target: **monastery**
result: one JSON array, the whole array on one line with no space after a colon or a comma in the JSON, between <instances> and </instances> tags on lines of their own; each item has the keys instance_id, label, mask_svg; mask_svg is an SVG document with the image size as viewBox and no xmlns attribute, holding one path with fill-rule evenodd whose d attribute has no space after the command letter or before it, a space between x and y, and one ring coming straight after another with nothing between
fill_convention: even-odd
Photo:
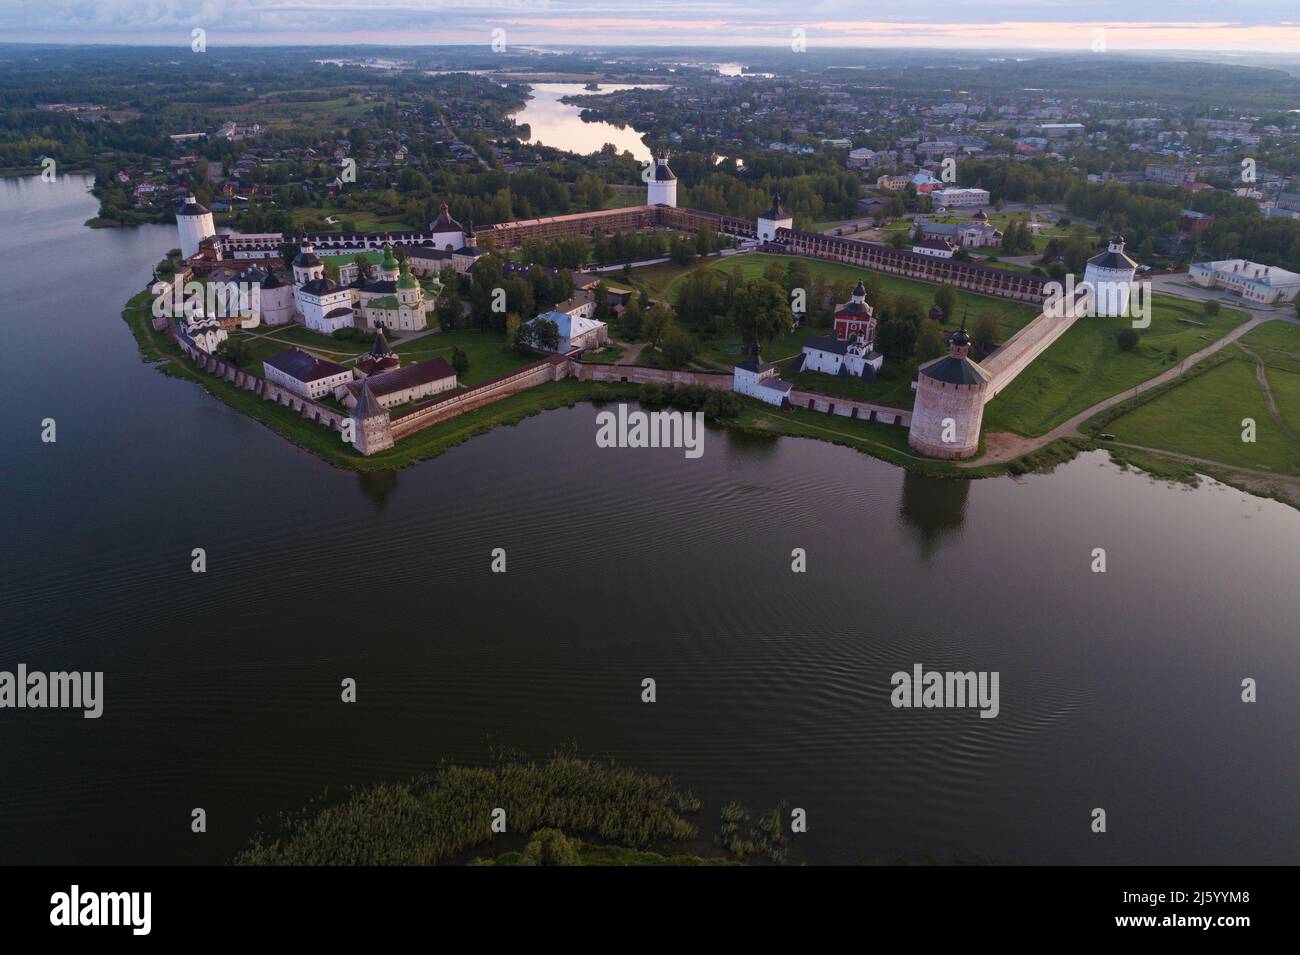
<instances>
[{"instance_id":1,"label":"monastery","mask_svg":"<svg viewBox=\"0 0 1300 955\"><path fill-rule=\"evenodd\" d=\"M349 370L293 349L268 359L262 385L210 356L216 344L209 326L179 327L184 349L202 365L333 427L342 427L338 412L308 403L328 393L347 408L356 433L355 445L364 455L383 450L410 431L542 381L596 374L575 364L583 350L602 346L609 339L604 323L593 320L591 293L583 291L536 319L554 322L561 336L556 352L536 365L464 393L453 371L442 358L403 367L383 333L426 330L438 295L438 275L447 267L466 275L488 251L507 252L530 240L551 241L602 232L661 230L692 234L705 229L737 239L742 248L809 257L1037 305L1047 298L1045 277L968 262L926 247L913 251L798 229L775 192L768 210L754 220L677 208L677 179L663 157L654 160L645 205L490 225L476 230L453 219L445 202L426 232L217 234L211 213L191 198L176 215L187 266L200 275L225 271L260 285L260 321L272 326L295 321L325 335L345 327L378 330L370 353ZM756 342L730 375L658 372L676 383L678 374L785 408L791 405L909 425L909 445L920 454L942 458L970 457L978 452L984 405L1082 315L1071 302L1064 317L1043 312L980 364L970 358L971 343L964 324L949 342L949 354L920 366L912 412L801 392L780 377L777 365L763 361ZM875 346L877 320L860 281L848 302L835 309L833 335L809 338L790 370L873 379L884 363ZM1106 252L1089 261L1085 282L1097 285L1102 314L1122 314L1136 266L1117 236ZM981 210L952 236L935 234L945 247L993 245L1000 237ZM285 244L297 246L290 283L279 276ZM981 190L963 190L952 205L977 205ZM326 262L337 268L337 280L327 275ZM599 374L618 373L608 365Z\"/></svg>"}]
</instances>

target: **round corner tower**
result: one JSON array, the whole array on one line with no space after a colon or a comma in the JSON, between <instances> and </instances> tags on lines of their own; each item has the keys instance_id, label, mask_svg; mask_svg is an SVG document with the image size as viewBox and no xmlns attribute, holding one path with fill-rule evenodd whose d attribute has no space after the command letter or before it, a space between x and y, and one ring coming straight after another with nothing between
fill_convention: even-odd
<instances>
[{"instance_id":1,"label":"round corner tower","mask_svg":"<svg viewBox=\"0 0 1300 955\"><path fill-rule=\"evenodd\" d=\"M969 358L970 341L963 327L951 338L949 355L932 360L919 368L916 397L908 436L908 445L921 454L934 458L959 459L971 457L978 452L983 411L990 374Z\"/></svg>"},{"instance_id":2,"label":"round corner tower","mask_svg":"<svg viewBox=\"0 0 1300 955\"><path fill-rule=\"evenodd\" d=\"M198 203L193 195L188 195L183 206L175 213L179 236L182 258L188 259L197 253L203 240L216 234L213 216L210 210Z\"/></svg>"},{"instance_id":3,"label":"round corner tower","mask_svg":"<svg viewBox=\"0 0 1300 955\"><path fill-rule=\"evenodd\" d=\"M1084 283L1092 289L1093 313L1100 317L1114 317L1128 315L1130 292L1138 264L1125 253L1125 238L1117 233L1109 242L1106 251L1088 260L1085 268Z\"/></svg>"},{"instance_id":4,"label":"round corner tower","mask_svg":"<svg viewBox=\"0 0 1300 955\"><path fill-rule=\"evenodd\" d=\"M666 157L661 157L654 161L652 169L647 180L647 205L664 205L675 208L677 204L677 181L675 175L670 168Z\"/></svg>"}]
</instances>

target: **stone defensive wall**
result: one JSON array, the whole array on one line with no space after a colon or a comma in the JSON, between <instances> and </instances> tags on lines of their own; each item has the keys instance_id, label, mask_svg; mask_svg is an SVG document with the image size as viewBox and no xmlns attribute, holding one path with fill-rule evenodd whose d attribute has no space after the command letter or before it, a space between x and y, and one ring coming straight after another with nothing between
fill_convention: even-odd
<instances>
[{"instance_id":1,"label":"stone defensive wall","mask_svg":"<svg viewBox=\"0 0 1300 955\"><path fill-rule=\"evenodd\" d=\"M1033 274L937 257L848 238L779 228L774 245L783 251L853 265L873 271L897 275L937 284L950 283L959 288L983 294L1037 304L1045 299L1044 285L1049 280Z\"/></svg>"},{"instance_id":2,"label":"stone defensive wall","mask_svg":"<svg viewBox=\"0 0 1300 955\"><path fill-rule=\"evenodd\" d=\"M1007 386L1029 365L1072 327L1084 313L1069 306L1058 316L1044 311L1013 335L979 364L991 377L988 383L985 401L991 400Z\"/></svg>"},{"instance_id":3,"label":"stone defensive wall","mask_svg":"<svg viewBox=\"0 0 1300 955\"><path fill-rule=\"evenodd\" d=\"M342 431L342 422L347 417L346 413L299 395L280 385L230 364L198 348L184 332L174 328L173 333L178 345L200 370L231 383L236 387L249 392L264 400L271 401L297 412L304 418L336 432Z\"/></svg>"},{"instance_id":4,"label":"stone defensive wall","mask_svg":"<svg viewBox=\"0 0 1300 955\"><path fill-rule=\"evenodd\" d=\"M771 250L811 257L936 284L950 283L962 289L1017 301L1042 303L1046 279L1027 273L930 256L839 236L780 229ZM495 224L475 229L481 246L509 252L530 240L545 242L603 233L667 229L690 234L705 229L743 239L757 239L756 223L752 220L660 205L644 205ZM386 241L397 247L432 245L432 233L410 230L378 233L271 233L217 236L205 241L190 263L199 272L209 271L221 265L246 265L280 262L282 245L312 242L318 254L349 254L361 251L378 251Z\"/></svg>"},{"instance_id":5,"label":"stone defensive wall","mask_svg":"<svg viewBox=\"0 0 1300 955\"><path fill-rule=\"evenodd\" d=\"M905 427L910 427L912 414L910 410L891 406L871 403L853 399L829 396L802 390L792 389L789 395L790 404L799 408L862 420L877 422Z\"/></svg>"},{"instance_id":6,"label":"stone defensive wall","mask_svg":"<svg viewBox=\"0 0 1300 955\"><path fill-rule=\"evenodd\" d=\"M572 359L573 375L581 381L645 383L654 382L673 387L700 385L704 387L728 390L732 388L734 374L729 372L675 371L650 366L630 365L617 365L605 363L583 362L579 359Z\"/></svg>"},{"instance_id":7,"label":"stone defensive wall","mask_svg":"<svg viewBox=\"0 0 1300 955\"><path fill-rule=\"evenodd\" d=\"M463 391L443 395L421 405L390 415L390 432L394 441L433 425L518 393L548 381L557 381L569 376L569 359L557 355L548 357Z\"/></svg>"},{"instance_id":8,"label":"stone defensive wall","mask_svg":"<svg viewBox=\"0 0 1300 955\"><path fill-rule=\"evenodd\" d=\"M728 372L674 371L648 366L593 363L573 359L574 376L583 381L646 383L653 382L675 387L695 385L731 391L734 375ZM805 390L791 390L790 403L794 407L869 421L877 421L906 427L910 425L911 413L908 409L825 395Z\"/></svg>"},{"instance_id":9,"label":"stone defensive wall","mask_svg":"<svg viewBox=\"0 0 1300 955\"><path fill-rule=\"evenodd\" d=\"M755 238L757 225L751 220L659 205L645 205L502 223L475 228L475 234L483 247L490 245L499 251L515 250L527 240L550 241L590 236L595 232L642 231L658 227L693 233L704 228L742 238ZM281 258L280 247L286 244L298 246L309 240L319 255L333 255L380 250L387 241L396 247L430 245L433 241L432 234L423 230L367 233L299 233L221 234L207 241L190 261L199 271L207 271L222 265L251 265L267 262L278 263Z\"/></svg>"}]
</instances>

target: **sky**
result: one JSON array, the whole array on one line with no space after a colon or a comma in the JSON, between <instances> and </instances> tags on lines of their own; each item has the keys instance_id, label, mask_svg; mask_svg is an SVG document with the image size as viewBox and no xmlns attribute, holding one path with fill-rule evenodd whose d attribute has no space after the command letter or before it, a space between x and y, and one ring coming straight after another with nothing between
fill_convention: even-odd
<instances>
[{"instance_id":1,"label":"sky","mask_svg":"<svg viewBox=\"0 0 1300 955\"><path fill-rule=\"evenodd\" d=\"M491 44L494 34L508 45L652 45L666 47L787 46L801 39L808 50L823 47L944 47L1081 50L1203 50L1300 53L1300 0L1014 0L947 0L916 5L922 12L899 14L909 5L851 0L595 0L0 0L0 42L189 44L193 28L204 29L207 45L290 44Z\"/></svg>"}]
</instances>

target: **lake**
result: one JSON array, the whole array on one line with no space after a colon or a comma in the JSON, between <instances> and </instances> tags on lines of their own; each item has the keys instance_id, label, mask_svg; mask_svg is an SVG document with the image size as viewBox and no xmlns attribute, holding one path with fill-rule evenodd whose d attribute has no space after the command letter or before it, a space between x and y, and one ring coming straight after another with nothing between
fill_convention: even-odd
<instances>
[{"instance_id":1,"label":"lake","mask_svg":"<svg viewBox=\"0 0 1300 955\"><path fill-rule=\"evenodd\" d=\"M581 118L582 107L561 102L564 96L595 95L625 91L636 87L602 84L599 91L588 91L579 83L537 83L530 86L530 97L522 110L512 115L516 122L529 124L531 135L526 141L583 155L600 151L607 142L613 144L618 152L628 151L638 160L646 163L650 158L650 151L638 133L630 127L621 128L609 122L584 122Z\"/></svg>"},{"instance_id":2,"label":"lake","mask_svg":"<svg viewBox=\"0 0 1300 955\"><path fill-rule=\"evenodd\" d=\"M0 863L221 863L266 819L347 785L405 778L449 760L483 764L494 746L543 755L574 740L582 753L673 776L707 801L706 825L731 798L760 813L781 801L808 811L808 834L795 837L792 860L825 863L972 858L1025 863L1294 864L1299 851L1300 738L1297 734L1300 513L1211 482L1193 490L1157 482L1089 453L1051 474L970 482L927 480L833 444L709 431L699 460L672 450L597 449L592 405L543 413L402 472L359 475L334 469L188 384L143 365L118 310L177 237L171 225L96 231L81 226L97 209L86 178L0 179L3 420L0 670L104 670L103 718L56 710L0 709ZM1001 713L891 707L891 673L926 668L999 672ZM1259 703L1240 703L1240 681L1258 679ZM1092 808L1107 809L1109 832L1089 833ZM208 833L190 833L192 808L207 810ZM489 573L490 552L506 549L508 573ZM358 681L358 703L338 701L345 677ZM640 703L642 678L657 680L657 703ZM207 573L190 572L194 547L207 550ZM808 573L791 573L792 549L806 550ZM1095 547L1107 550L1107 574L1090 572ZM43 418L56 419L57 443L40 442Z\"/></svg>"}]
</instances>

